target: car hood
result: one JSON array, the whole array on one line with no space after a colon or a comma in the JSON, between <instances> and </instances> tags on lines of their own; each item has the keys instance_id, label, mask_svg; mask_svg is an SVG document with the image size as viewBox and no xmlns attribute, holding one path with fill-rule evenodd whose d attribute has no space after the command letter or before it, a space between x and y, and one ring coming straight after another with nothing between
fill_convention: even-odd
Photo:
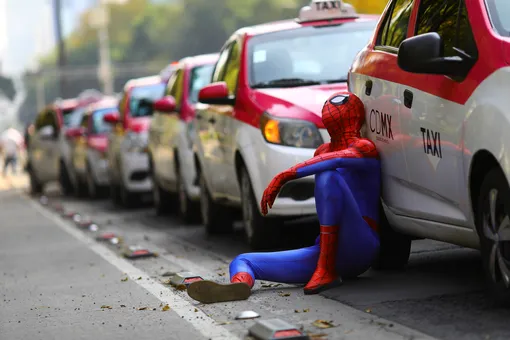
<instances>
[{"instance_id":1,"label":"car hood","mask_svg":"<svg viewBox=\"0 0 510 340\"><path fill-rule=\"evenodd\" d=\"M281 118L287 118L307 120L312 122L320 128L324 128L321 117L322 108L326 100L334 93L347 91L347 83L340 83L334 84L285 88L256 89L253 94L255 102L265 111L274 116Z\"/></svg>"},{"instance_id":2,"label":"car hood","mask_svg":"<svg viewBox=\"0 0 510 340\"><path fill-rule=\"evenodd\" d=\"M91 136L88 139L88 146L101 152L105 152L107 150L108 144L108 136L105 134L101 134L97 135Z\"/></svg>"}]
</instances>

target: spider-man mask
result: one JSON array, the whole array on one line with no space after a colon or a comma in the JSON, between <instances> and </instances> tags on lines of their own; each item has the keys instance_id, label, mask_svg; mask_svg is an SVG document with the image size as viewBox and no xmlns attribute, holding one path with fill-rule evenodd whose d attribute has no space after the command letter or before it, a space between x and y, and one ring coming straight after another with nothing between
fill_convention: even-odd
<instances>
[{"instance_id":1,"label":"spider-man mask","mask_svg":"<svg viewBox=\"0 0 510 340\"><path fill-rule=\"evenodd\" d=\"M338 93L331 96L324 105L322 111L322 120L328 132L333 140L337 140L343 137L358 136L361 128L364 122L364 106L361 100L356 95L349 93Z\"/></svg>"}]
</instances>

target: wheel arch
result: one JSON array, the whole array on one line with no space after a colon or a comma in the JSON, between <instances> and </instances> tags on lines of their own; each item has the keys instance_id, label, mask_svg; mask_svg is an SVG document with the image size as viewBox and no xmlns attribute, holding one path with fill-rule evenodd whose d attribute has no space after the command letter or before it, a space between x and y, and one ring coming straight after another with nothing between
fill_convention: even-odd
<instances>
[{"instance_id":1,"label":"wheel arch","mask_svg":"<svg viewBox=\"0 0 510 340\"><path fill-rule=\"evenodd\" d=\"M471 203L471 208L473 213L473 217L476 218L477 210L478 199L483 181L486 175L494 168L498 167L504 172L496 158L492 153L487 150L480 150L475 153L472 159L470 167L469 176L469 196Z\"/></svg>"}]
</instances>

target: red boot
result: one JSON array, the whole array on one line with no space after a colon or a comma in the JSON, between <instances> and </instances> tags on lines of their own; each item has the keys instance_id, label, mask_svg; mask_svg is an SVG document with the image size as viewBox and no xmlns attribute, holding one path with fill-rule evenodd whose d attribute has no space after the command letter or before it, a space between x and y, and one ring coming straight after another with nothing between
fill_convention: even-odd
<instances>
[{"instance_id":1,"label":"red boot","mask_svg":"<svg viewBox=\"0 0 510 340\"><path fill-rule=\"evenodd\" d=\"M320 226L320 253L316 269L309 282L304 288L304 293L308 295L311 294L316 294L330 288L332 288L341 284L341 280L336 272L336 260L338 244L338 238L339 226Z\"/></svg>"},{"instance_id":2,"label":"red boot","mask_svg":"<svg viewBox=\"0 0 510 340\"><path fill-rule=\"evenodd\" d=\"M232 278L230 284L221 284L211 281L206 280L193 282L188 286L187 291L189 296L198 301L204 303L213 303L231 301L246 300L251 294L251 289L254 284L254 280L249 273L241 272L235 274Z\"/></svg>"}]
</instances>

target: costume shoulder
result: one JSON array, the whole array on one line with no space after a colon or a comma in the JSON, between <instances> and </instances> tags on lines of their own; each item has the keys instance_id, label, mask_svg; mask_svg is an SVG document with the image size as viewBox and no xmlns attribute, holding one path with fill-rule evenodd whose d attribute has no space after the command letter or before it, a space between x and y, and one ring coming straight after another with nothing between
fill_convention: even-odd
<instances>
[{"instance_id":1,"label":"costume shoulder","mask_svg":"<svg viewBox=\"0 0 510 340\"><path fill-rule=\"evenodd\" d=\"M351 145L350 148L352 148L358 152L364 157L369 158L379 158L379 154L376 147L374 143L368 139L364 138L361 138Z\"/></svg>"}]
</instances>

